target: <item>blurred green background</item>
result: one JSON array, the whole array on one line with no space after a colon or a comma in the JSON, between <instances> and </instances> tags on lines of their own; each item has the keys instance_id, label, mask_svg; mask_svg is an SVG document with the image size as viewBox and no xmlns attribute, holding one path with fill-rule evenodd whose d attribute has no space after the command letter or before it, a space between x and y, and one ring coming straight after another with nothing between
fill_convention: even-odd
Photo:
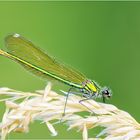
<instances>
[{"instance_id":1,"label":"blurred green background","mask_svg":"<svg viewBox=\"0 0 140 140\"><path fill-rule=\"evenodd\" d=\"M18 33L24 36L57 58L81 71L90 78L95 80L103 86L105 85L110 87L113 92L113 97L108 102L128 112L138 121L140 115L139 110L140 90L139 92L140 80L140 2L0 2L0 48L5 49L4 44L4 37L10 33ZM7 87L24 91L33 91L37 89L44 89L46 82L30 74L17 64L3 57L0 57L0 87ZM57 125L58 135L57 137L51 137L49 132L46 126L38 122L31 125L30 133L24 134L13 133L8 137L11 138L81 138L81 134L76 132L75 129L65 133L66 125ZM89 137L91 137L95 134L92 130Z\"/></svg>"}]
</instances>

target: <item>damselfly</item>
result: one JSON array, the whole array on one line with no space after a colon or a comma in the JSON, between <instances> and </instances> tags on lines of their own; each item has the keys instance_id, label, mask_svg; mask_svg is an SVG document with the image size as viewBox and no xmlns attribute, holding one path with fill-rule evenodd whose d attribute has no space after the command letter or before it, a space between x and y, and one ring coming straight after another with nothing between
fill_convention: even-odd
<instances>
[{"instance_id":1,"label":"damselfly","mask_svg":"<svg viewBox=\"0 0 140 140\"><path fill-rule=\"evenodd\" d=\"M65 65L60 63L43 51L37 47L31 42L18 34L14 34L12 35L8 35L5 39L6 46L8 50L8 52L6 52L2 50L0 50L0 55L2 55L11 59L17 62L23 66L26 69L30 71L36 75L46 78L46 79L50 77L54 79L64 83L70 86L71 87L68 93L69 94L71 89L74 88L78 89L82 94L85 99L86 100L99 97L102 97L104 102L105 102L105 98L109 98L111 97L111 93L109 89L105 87L100 87L97 83L92 80L88 79L87 77L76 70L73 69L65 66ZM68 97L67 95L66 102Z\"/></svg>"}]
</instances>

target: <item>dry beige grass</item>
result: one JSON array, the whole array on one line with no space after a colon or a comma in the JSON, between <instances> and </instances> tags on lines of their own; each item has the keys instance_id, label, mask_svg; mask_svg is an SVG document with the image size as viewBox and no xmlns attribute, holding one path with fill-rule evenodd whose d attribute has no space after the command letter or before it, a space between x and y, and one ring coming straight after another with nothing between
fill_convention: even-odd
<instances>
[{"instance_id":1,"label":"dry beige grass","mask_svg":"<svg viewBox=\"0 0 140 140\"><path fill-rule=\"evenodd\" d=\"M9 133L13 131L18 132L28 132L30 123L36 120L40 120L41 122L45 122L52 135L55 136L58 134L54 127L54 124L51 124L52 120L58 120L57 122L59 123L62 118L62 123L65 122L68 126L68 130L71 129L76 128L82 132L83 140L100 140L103 136L105 140L140 140L140 125L131 115L124 111L120 110L116 107L109 104L99 103L93 100L89 100L84 102L84 106L78 103L80 99L81 101L81 97L75 95L71 95L68 100L66 111L66 115L63 118L62 115L64 110L65 96L57 94L57 93L51 90L51 84L49 83L44 91L37 91L34 93L25 93L20 91L16 91L8 88L0 88L0 95L7 95L10 97L0 100L5 101L6 107L5 113L4 113L2 121L0 125L0 135L2 140L6 139L6 137ZM88 133L88 129L93 129L98 126L105 128L94 138L89 138ZM77 116L77 112L89 112L89 116L78 115ZM21 103L17 103L18 99L22 99ZM90 109L86 108L87 105Z\"/></svg>"}]
</instances>

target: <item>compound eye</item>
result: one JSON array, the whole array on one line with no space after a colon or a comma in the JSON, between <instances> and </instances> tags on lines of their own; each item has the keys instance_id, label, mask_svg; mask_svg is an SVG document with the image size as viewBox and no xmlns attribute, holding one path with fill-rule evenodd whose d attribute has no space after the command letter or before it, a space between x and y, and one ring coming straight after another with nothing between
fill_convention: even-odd
<instances>
[{"instance_id":1,"label":"compound eye","mask_svg":"<svg viewBox=\"0 0 140 140\"><path fill-rule=\"evenodd\" d=\"M106 91L105 89L104 94L109 95L109 93L107 89Z\"/></svg>"},{"instance_id":2,"label":"compound eye","mask_svg":"<svg viewBox=\"0 0 140 140\"><path fill-rule=\"evenodd\" d=\"M103 91L102 94L107 97L111 97L111 95L109 91L109 89L108 91L107 89Z\"/></svg>"}]
</instances>

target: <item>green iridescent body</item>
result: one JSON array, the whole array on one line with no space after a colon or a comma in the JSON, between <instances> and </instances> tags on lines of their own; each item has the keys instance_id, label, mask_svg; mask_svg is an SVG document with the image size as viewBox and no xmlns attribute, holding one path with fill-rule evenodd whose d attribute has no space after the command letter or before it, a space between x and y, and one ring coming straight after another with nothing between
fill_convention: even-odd
<instances>
[{"instance_id":1,"label":"green iridescent body","mask_svg":"<svg viewBox=\"0 0 140 140\"><path fill-rule=\"evenodd\" d=\"M0 55L2 55L11 59L17 62L23 66L24 68L39 76L47 79L51 77L51 78L62 82L66 84L79 89L83 92L90 95L99 95L101 90L101 89L96 83L91 80L90 81L87 77L76 70L75 70L60 63L43 51L37 47L31 42L18 34L14 34L6 37L5 40L6 46L8 50L8 52L6 52L2 50L0 50Z\"/></svg>"}]
</instances>

